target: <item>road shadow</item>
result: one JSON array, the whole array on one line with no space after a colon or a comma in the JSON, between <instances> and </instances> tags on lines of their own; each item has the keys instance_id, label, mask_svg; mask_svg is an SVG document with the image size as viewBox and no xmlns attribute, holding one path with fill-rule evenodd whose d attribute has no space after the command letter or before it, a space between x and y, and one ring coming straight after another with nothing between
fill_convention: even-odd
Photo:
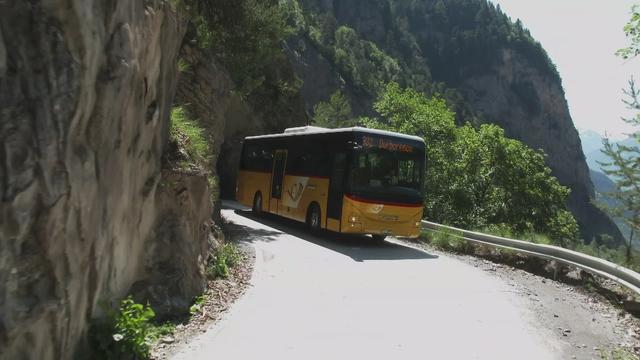
<instances>
[{"instance_id":1,"label":"road shadow","mask_svg":"<svg viewBox=\"0 0 640 360\"><path fill-rule=\"evenodd\" d=\"M232 223L226 225L230 230L239 233L246 234L240 241L254 242L254 240L269 241L275 240L282 233L287 233L303 240L345 255L358 262L370 260L404 260L427 259L437 259L438 256L430 254L422 250L386 241L375 241L371 237L363 235L353 235L336 233L328 231L322 231L317 234L311 234L303 223L284 218L270 214L255 216L251 211L235 210L236 214L268 226L279 231L263 229L255 229Z\"/></svg>"}]
</instances>

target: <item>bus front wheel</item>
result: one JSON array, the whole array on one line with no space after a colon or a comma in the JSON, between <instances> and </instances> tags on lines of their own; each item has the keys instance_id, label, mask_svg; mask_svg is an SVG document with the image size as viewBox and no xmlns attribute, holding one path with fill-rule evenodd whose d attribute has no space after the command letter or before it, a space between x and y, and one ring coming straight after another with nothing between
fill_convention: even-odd
<instances>
[{"instance_id":1,"label":"bus front wheel","mask_svg":"<svg viewBox=\"0 0 640 360\"><path fill-rule=\"evenodd\" d=\"M262 197L260 192L257 192L254 197L253 205L252 208L252 212L256 215L261 215L262 213Z\"/></svg>"},{"instance_id":2,"label":"bus front wheel","mask_svg":"<svg viewBox=\"0 0 640 360\"><path fill-rule=\"evenodd\" d=\"M386 235L376 234L372 234L372 237L374 241L378 242L382 242L386 239Z\"/></svg>"},{"instance_id":3,"label":"bus front wheel","mask_svg":"<svg viewBox=\"0 0 640 360\"><path fill-rule=\"evenodd\" d=\"M309 209L307 213L307 227L312 231L316 231L320 229L321 219L321 215L319 206L317 204L313 203L309 208Z\"/></svg>"}]
</instances>

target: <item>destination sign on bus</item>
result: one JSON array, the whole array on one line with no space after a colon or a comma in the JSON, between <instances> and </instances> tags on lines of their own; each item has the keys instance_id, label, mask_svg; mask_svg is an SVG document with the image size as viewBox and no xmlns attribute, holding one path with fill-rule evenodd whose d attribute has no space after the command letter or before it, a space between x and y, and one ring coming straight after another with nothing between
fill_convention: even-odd
<instances>
[{"instance_id":1,"label":"destination sign on bus","mask_svg":"<svg viewBox=\"0 0 640 360\"><path fill-rule=\"evenodd\" d=\"M372 138L374 137L363 136L363 144L362 144L365 149L376 148L383 149L388 151L392 151L408 153L413 153L414 149L413 146L406 144L396 142L382 138Z\"/></svg>"}]
</instances>

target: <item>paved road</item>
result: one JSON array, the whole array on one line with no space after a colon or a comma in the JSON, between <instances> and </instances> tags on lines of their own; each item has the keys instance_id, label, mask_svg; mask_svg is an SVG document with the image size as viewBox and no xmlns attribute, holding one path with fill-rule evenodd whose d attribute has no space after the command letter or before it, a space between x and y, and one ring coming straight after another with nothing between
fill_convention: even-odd
<instances>
[{"instance_id":1,"label":"paved road","mask_svg":"<svg viewBox=\"0 0 640 360\"><path fill-rule=\"evenodd\" d=\"M227 317L178 352L174 359L420 359L559 359L561 347L546 330L538 329L533 314L508 285L501 280L462 262L390 242L374 243L368 238L335 235L311 236L291 222L273 219L254 219L247 212L223 210L223 215L235 230L245 234L245 240L253 244L256 252L253 286L233 307Z\"/></svg>"}]
</instances>

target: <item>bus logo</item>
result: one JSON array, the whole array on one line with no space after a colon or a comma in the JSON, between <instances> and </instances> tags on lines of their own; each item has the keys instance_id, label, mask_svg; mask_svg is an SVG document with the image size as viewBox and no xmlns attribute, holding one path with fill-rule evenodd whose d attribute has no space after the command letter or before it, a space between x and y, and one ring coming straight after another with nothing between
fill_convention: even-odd
<instances>
[{"instance_id":1,"label":"bus logo","mask_svg":"<svg viewBox=\"0 0 640 360\"><path fill-rule=\"evenodd\" d=\"M310 178L306 177L293 176L288 178L285 182L286 189L285 191L286 195L283 200L283 205L289 207L293 208L297 208Z\"/></svg>"},{"instance_id":2,"label":"bus logo","mask_svg":"<svg viewBox=\"0 0 640 360\"><path fill-rule=\"evenodd\" d=\"M299 201L299 200L302 195L304 188L303 184L299 182L291 185L287 190L287 192L292 200L295 202Z\"/></svg>"}]
</instances>

